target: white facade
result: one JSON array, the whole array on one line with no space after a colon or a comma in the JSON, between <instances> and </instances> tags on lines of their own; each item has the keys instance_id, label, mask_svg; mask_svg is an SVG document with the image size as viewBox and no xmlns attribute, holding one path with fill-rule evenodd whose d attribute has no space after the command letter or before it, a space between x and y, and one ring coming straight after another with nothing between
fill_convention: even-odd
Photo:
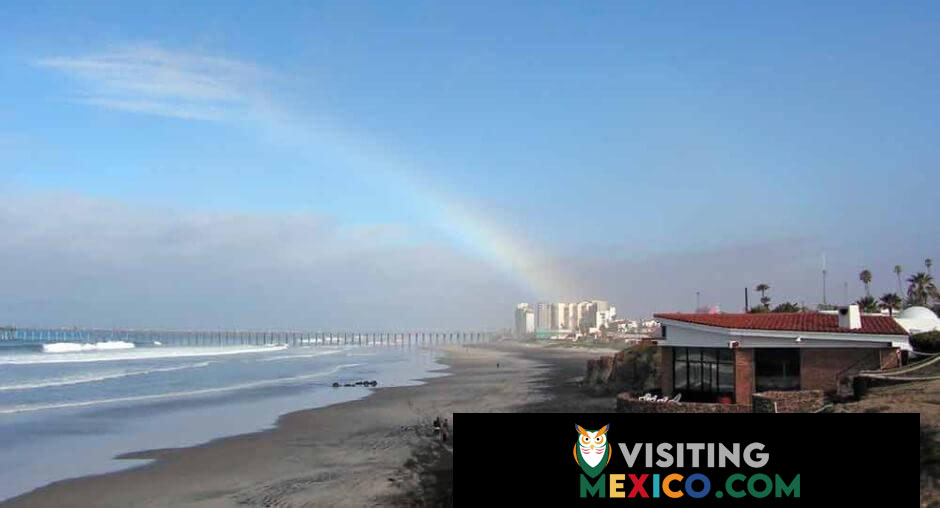
<instances>
[{"instance_id":1,"label":"white facade","mask_svg":"<svg viewBox=\"0 0 940 508\"><path fill-rule=\"evenodd\" d=\"M899 313L894 320L909 333L913 335L927 332L940 330L940 320L931 310L924 307L916 306L912 306Z\"/></svg>"}]
</instances>

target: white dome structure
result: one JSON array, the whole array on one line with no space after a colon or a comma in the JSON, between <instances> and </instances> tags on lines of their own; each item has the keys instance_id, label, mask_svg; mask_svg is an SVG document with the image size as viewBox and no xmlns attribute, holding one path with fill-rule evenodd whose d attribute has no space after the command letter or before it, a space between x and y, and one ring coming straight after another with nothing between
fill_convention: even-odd
<instances>
[{"instance_id":1,"label":"white dome structure","mask_svg":"<svg viewBox=\"0 0 940 508\"><path fill-rule=\"evenodd\" d=\"M911 335L932 331L940 330L940 318L928 308L919 306L913 306L906 309L896 316L895 320Z\"/></svg>"},{"instance_id":2,"label":"white dome structure","mask_svg":"<svg viewBox=\"0 0 940 508\"><path fill-rule=\"evenodd\" d=\"M898 316L899 319L915 319L934 320L938 320L937 315L928 308L920 306L912 306L903 310Z\"/></svg>"}]
</instances>

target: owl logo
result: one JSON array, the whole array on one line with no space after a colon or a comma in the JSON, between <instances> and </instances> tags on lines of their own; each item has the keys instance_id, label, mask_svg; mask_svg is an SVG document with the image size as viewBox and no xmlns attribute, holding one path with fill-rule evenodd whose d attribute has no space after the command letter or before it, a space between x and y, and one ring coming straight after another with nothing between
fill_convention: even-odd
<instances>
[{"instance_id":1,"label":"owl logo","mask_svg":"<svg viewBox=\"0 0 940 508\"><path fill-rule=\"evenodd\" d=\"M589 431L576 424L576 429L579 435L578 441L573 450L574 458L588 476L592 478L597 477L609 462L611 453L606 434L609 429L609 424L596 431Z\"/></svg>"}]
</instances>

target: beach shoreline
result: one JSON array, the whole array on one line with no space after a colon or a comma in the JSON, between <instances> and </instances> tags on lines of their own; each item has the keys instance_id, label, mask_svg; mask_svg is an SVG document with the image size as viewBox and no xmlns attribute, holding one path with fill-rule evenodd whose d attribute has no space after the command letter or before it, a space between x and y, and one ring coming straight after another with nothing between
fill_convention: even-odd
<instances>
[{"instance_id":1,"label":"beach shoreline","mask_svg":"<svg viewBox=\"0 0 940 508\"><path fill-rule=\"evenodd\" d=\"M129 459L151 459L150 463L115 472L59 481L0 503L2 507L35 506L291 506L309 504L341 506L384 505L438 505L452 502L454 413L464 412L557 411L613 411L613 399L584 397L573 381L583 373L586 359L597 356L598 352L526 347L505 343L484 345L443 347L440 362L447 365L447 376L430 378L415 386L378 388L369 397L320 408L300 410L280 416L272 429L218 439L192 447L128 452L119 457ZM444 444L432 430L431 422L438 417L451 421L451 438Z\"/></svg>"}]
</instances>

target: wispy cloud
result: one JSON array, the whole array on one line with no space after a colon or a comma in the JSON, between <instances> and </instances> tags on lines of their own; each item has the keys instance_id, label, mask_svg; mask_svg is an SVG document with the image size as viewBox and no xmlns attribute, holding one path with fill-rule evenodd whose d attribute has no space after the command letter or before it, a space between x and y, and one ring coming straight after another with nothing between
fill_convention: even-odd
<instances>
[{"instance_id":1,"label":"wispy cloud","mask_svg":"<svg viewBox=\"0 0 940 508\"><path fill-rule=\"evenodd\" d=\"M83 85L77 97L80 101L107 108L130 112L189 119L221 120L230 114L248 108L257 97L255 90L257 83L272 74L251 64L229 59L202 55L168 51L152 46L134 46L91 55L37 59L34 65L59 71L77 79Z\"/></svg>"},{"instance_id":2,"label":"wispy cloud","mask_svg":"<svg viewBox=\"0 0 940 508\"><path fill-rule=\"evenodd\" d=\"M397 160L367 135L357 134L355 129L338 127L326 118L311 118L297 114L273 93L271 84L280 81L276 74L252 64L230 59L183 52L172 52L149 46L137 46L94 55L49 58L36 61L37 65L63 72L83 83L84 88L80 100L91 105L134 113L189 119L224 121L243 128L252 129L290 150L297 157L328 157L361 174L378 189L398 195L413 206L426 222L446 234L463 249L470 250L516 282L519 287L543 297L580 294L572 278L543 255L538 247L522 241L518 235L487 219L486 214L474 211L457 197L444 193L433 183L430 173L411 161Z\"/></svg>"}]
</instances>

